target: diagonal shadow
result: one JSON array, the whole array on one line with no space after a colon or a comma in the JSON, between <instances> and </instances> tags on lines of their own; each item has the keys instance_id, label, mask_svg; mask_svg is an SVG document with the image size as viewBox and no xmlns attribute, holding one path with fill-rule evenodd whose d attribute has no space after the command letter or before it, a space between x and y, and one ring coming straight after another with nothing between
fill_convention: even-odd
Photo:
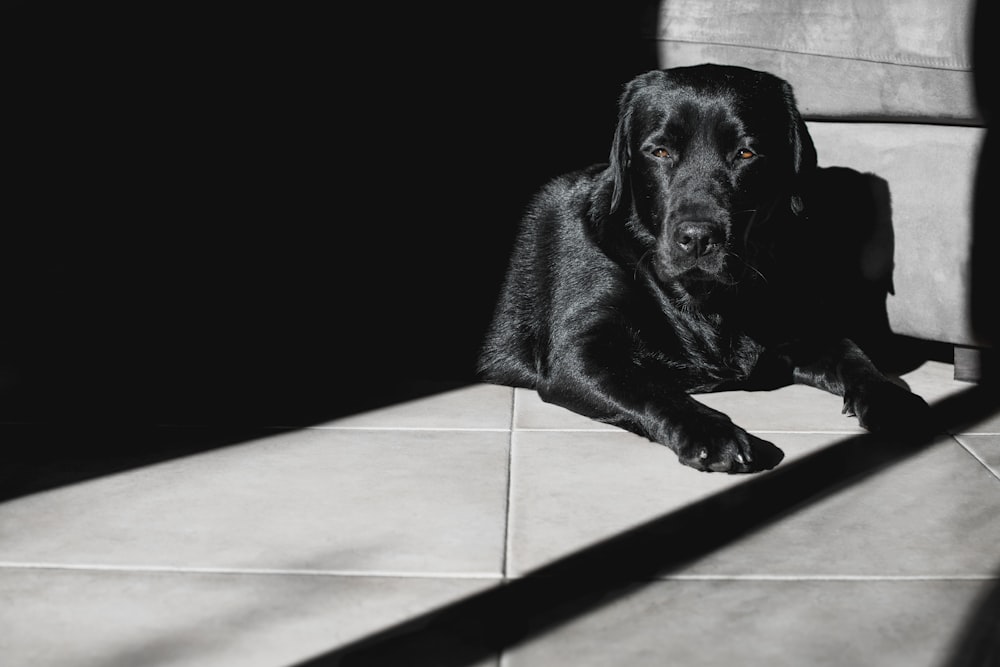
<instances>
[{"instance_id":1,"label":"diagonal shadow","mask_svg":"<svg viewBox=\"0 0 1000 667\"><path fill-rule=\"evenodd\" d=\"M928 436L906 442L885 440L864 433L796 461L560 559L528 575L390 627L303 663L299 667L324 667L328 665L394 665L452 667L469 664L536 637L622 597L650 581L726 545L836 491L856 483L925 449L941 436ZM1000 394L994 386L983 384L947 398L931 407L939 432L958 429L995 413L1000 405ZM995 594L986 601L980 621L974 620L970 628L991 627L997 607ZM973 639L989 638L989 633L976 632Z\"/></svg>"},{"instance_id":2,"label":"diagonal shadow","mask_svg":"<svg viewBox=\"0 0 1000 667\"><path fill-rule=\"evenodd\" d=\"M165 401L163 412L143 413L132 419L100 419L84 414L74 421L61 414L61 419L39 418L0 424L0 445L4 463L0 468L0 502L159 463L330 422L340 418L453 390L470 384L464 380L383 381L377 386L352 383L353 394L341 397L344 392L321 391L313 384L299 381L306 387L288 391L277 401L272 394L259 390L254 402L238 400L243 396L219 400L202 410Z\"/></svg>"},{"instance_id":3,"label":"diagonal shadow","mask_svg":"<svg viewBox=\"0 0 1000 667\"><path fill-rule=\"evenodd\" d=\"M970 614L961 634L953 641L951 653L946 661L940 667L988 667L1000 664L1000 572L997 572L998 580L980 599Z\"/></svg>"}]
</instances>

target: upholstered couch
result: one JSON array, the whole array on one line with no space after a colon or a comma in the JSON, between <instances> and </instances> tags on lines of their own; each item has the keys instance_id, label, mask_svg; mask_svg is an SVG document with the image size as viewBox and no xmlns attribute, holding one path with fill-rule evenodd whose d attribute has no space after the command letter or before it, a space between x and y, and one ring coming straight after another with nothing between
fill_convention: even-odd
<instances>
[{"instance_id":1,"label":"upholstered couch","mask_svg":"<svg viewBox=\"0 0 1000 667\"><path fill-rule=\"evenodd\" d=\"M661 68L715 62L768 70L790 81L817 148L821 166L842 166L881 177L889 186L893 240L892 290L886 305L892 332L919 339L956 345L956 376L975 380L982 350L991 344L970 315L970 252L975 175L986 128L974 93L970 37L974 12L972 0L666 0L659 5L654 36Z\"/></svg>"}]
</instances>

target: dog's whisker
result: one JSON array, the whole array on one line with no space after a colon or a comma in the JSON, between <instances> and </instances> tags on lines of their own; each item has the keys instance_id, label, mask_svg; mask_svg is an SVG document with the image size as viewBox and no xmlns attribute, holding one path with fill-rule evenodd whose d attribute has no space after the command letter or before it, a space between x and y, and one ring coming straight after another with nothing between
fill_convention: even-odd
<instances>
[{"instance_id":1,"label":"dog's whisker","mask_svg":"<svg viewBox=\"0 0 1000 667\"><path fill-rule=\"evenodd\" d=\"M748 261L737 253L730 251L730 254L736 258L742 263L745 268L750 270L755 273L767 284L768 281L765 275Z\"/></svg>"},{"instance_id":2,"label":"dog's whisker","mask_svg":"<svg viewBox=\"0 0 1000 667\"><path fill-rule=\"evenodd\" d=\"M751 270L759 276L766 284L768 281L765 275L755 267L748 263L744 265Z\"/></svg>"},{"instance_id":3,"label":"dog's whisker","mask_svg":"<svg viewBox=\"0 0 1000 667\"><path fill-rule=\"evenodd\" d=\"M636 262L634 268L633 276L633 280L637 280L638 278L639 269L644 261L653 253L653 249L648 249L642 254Z\"/></svg>"}]
</instances>

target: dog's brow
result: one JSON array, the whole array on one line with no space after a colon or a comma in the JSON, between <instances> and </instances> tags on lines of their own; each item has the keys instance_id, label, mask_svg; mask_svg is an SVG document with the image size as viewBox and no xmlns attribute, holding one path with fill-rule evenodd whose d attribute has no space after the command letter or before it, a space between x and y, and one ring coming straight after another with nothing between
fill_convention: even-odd
<instances>
[{"instance_id":1,"label":"dog's brow","mask_svg":"<svg viewBox=\"0 0 1000 667\"><path fill-rule=\"evenodd\" d=\"M683 116L672 115L667 117L666 121L662 128L661 133L666 140L673 145L677 145L686 141L690 135L690 124L686 122L686 118Z\"/></svg>"},{"instance_id":2,"label":"dog's brow","mask_svg":"<svg viewBox=\"0 0 1000 667\"><path fill-rule=\"evenodd\" d=\"M650 122L646 136L656 141L663 141L674 146L678 146L687 141L698 124L696 107L686 102L675 104L660 101L661 103L650 109L648 117Z\"/></svg>"},{"instance_id":3,"label":"dog's brow","mask_svg":"<svg viewBox=\"0 0 1000 667\"><path fill-rule=\"evenodd\" d=\"M728 147L734 146L741 138L747 134L744 124L730 115L726 114L720 116L715 124L715 134L721 146Z\"/></svg>"},{"instance_id":4,"label":"dog's brow","mask_svg":"<svg viewBox=\"0 0 1000 667\"><path fill-rule=\"evenodd\" d=\"M662 116L647 135L655 141L661 141L676 147L688 144L697 134L710 141L726 147L734 145L747 133L743 122L737 117L723 104L684 102L668 110L661 110Z\"/></svg>"}]
</instances>

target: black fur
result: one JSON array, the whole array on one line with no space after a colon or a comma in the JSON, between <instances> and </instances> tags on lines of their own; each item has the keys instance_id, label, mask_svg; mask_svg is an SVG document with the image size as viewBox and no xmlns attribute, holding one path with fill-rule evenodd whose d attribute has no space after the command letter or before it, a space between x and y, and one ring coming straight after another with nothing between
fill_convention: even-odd
<instances>
[{"instance_id":1,"label":"black fur","mask_svg":"<svg viewBox=\"0 0 1000 667\"><path fill-rule=\"evenodd\" d=\"M689 394L735 388L757 389L799 381L844 397L845 408L871 430L884 430L924 413L927 404L883 375L854 342L841 336L822 295L802 287L821 250L804 248L803 231L809 228L809 185L816 170L816 153L788 83L770 74L741 68L707 65L649 72L629 82L622 96L609 162L554 179L536 197L523 222L494 319L480 356L479 371L486 381L536 389L543 399L670 446L685 464L703 470L742 472L771 468L781 457L774 447L733 424L727 416L694 400Z\"/></svg>"}]
</instances>

